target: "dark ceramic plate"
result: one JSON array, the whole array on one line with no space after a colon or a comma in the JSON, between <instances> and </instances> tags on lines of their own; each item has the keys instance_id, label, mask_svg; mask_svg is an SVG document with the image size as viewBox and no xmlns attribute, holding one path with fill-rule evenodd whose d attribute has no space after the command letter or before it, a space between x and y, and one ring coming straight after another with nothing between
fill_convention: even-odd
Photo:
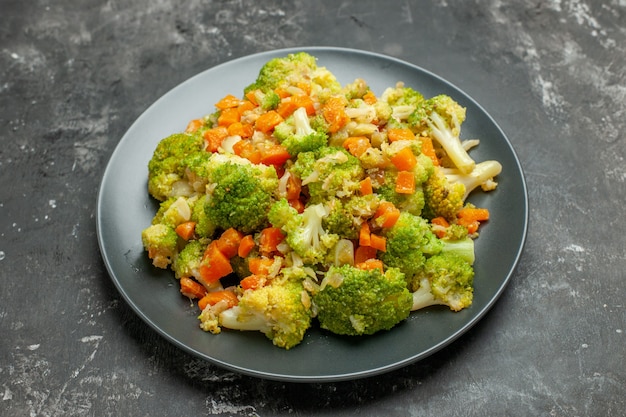
<instances>
[{"instance_id":1,"label":"dark ceramic plate","mask_svg":"<svg viewBox=\"0 0 626 417\"><path fill-rule=\"evenodd\" d=\"M99 191L97 211L97 232L103 259L116 286L126 301L145 322L173 344L212 363L236 372L275 380L309 382L337 381L375 375L398 368L427 357L459 337L482 318L502 293L519 260L526 236L528 212L527 192L520 164L506 136L484 109L459 89L439 77L416 66L390 57L356 50L320 47L271 51L240 58L202 72L168 92L141 115L122 138L109 161ZM158 142L165 136L184 130L189 120L212 112L214 103L227 94L241 95L244 87L255 80L261 66L270 59L298 51L306 51L317 57L320 66L326 66L344 84L358 77L365 79L378 96L387 87L401 81L428 96L447 93L468 109L462 132L463 138L481 138L481 145L470 153L478 161L496 159L504 165L497 190L486 194L477 191L469 200L490 210L492 219L483 228L480 238L476 240L475 297L472 307L457 313L436 307L413 313L408 320L390 331L367 337L338 337L313 328L300 345L288 351L276 347L260 333L229 331L214 336L199 329L198 312L179 292L173 273L152 267L142 247L140 236L142 230L149 225L157 207L156 202L147 193L147 165Z\"/></svg>"}]
</instances>

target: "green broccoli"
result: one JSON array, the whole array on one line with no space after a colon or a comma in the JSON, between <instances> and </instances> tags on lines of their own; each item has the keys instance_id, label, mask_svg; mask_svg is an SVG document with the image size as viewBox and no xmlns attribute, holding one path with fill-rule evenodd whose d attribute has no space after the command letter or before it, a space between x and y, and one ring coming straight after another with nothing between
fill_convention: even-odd
<instances>
[{"instance_id":1,"label":"green broccoli","mask_svg":"<svg viewBox=\"0 0 626 417\"><path fill-rule=\"evenodd\" d=\"M419 281L419 288L413 294L413 305L411 309L413 311L432 305L445 305L455 312L468 307L472 304L473 296L473 285L474 271L471 265L462 258L452 253L443 252L431 257L427 260L423 269L423 275Z\"/></svg>"},{"instance_id":2,"label":"green broccoli","mask_svg":"<svg viewBox=\"0 0 626 417\"><path fill-rule=\"evenodd\" d=\"M466 200L470 193L476 188L481 187L483 191L490 191L496 188L497 184L493 179L502 172L502 166L498 161L492 160L488 160L476 164L474 168L471 172L464 174L459 169L443 168L442 170L447 179L450 184L462 184L464 188L463 200Z\"/></svg>"},{"instance_id":3,"label":"green broccoli","mask_svg":"<svg viewBox=\"0 0 626 417\"><path fill-rule=\"evenodd\" d=\"M423 185L425 201L425 206L422 215L428 219L432 219L436 217L443 217L451 222L456 219L456 215L463 206L466 189L462 182L450 183L441 167L435 167L432 174Z\"/></svg>"},{"instance_id":4,"label":"green broccoli","mask_svg":"<svg viewBox=\"0 0 626 417\"><path fill-rule=\"evenodd\" d=\"M441 252L444 244L432 231L428 221L418 216L413 215L407 212L402 212L394 225L384 233L387 239L386 244L386 251L380 254L380 258L386 266L399 268L405 276L408 284L420 273L427 258L425 257Z\"/></svg>"},{"instance_id":5,"label":"green broccoli","mask_svg":"<svg viewBox=\"0 0 626 417\"><path fill-rule=\"evenodd\" d=\"M202 137L198 134L177 133L169 136L161 140L157 146L148 165L148 191L156 200L163 201L177 194L173 189L175 183L182 181L185 174L186 167L183 162L189 155L199 152L204 152L205 143Z\"/></svg>"},{"instance_id":6,"label":"green broccoli","mask_svg":"<svg viewBox=\"0 0 626 417\"><path fill-rule=\"evenodd\" d=\"M189 221L191 217L191 210L190 203L192 207L196 199L195 197L188 199L184 197L172 197L160 203L159 208L152 221L152 224L164 224L172 227L173 228L184 222Z\"/></svg>"},{"instance_id":7,"label":"green broccoli","mask_svg":"<svg viewBox=\"0 0 626 417\"><path fill-rule=\"evenodd\" d=\"M198 197L192 206L191 221L195 221L195 234L201 238L212 238L216 230L216 224L207 215L206 208L209 196L205 194Z\"/></svg>"},{"instance_id":8,"label":"green broccoli","mask_svg":"<svg viewBox=\"0 0 626 417\"><path fill-rule=\"evenodd\" d=\"M391 110L391 114L388 118L390 123L401 123L405 122L424 100L423 95L419 92L410 87L405 86L404 84L400 82L394 87L387 88L383 93L379 101L388 104ZM399 125L396 127L403 127L403 125ZM384 107L379 108L384 111Z\"/></svg>"},{"instance_id":9,"label":"green broccoli","mask_svg":"<svg viewBox=\"0 0 626 417\"><path fill-rule=\"evenodd\" d=\"M302 152L298 156L292 170L302 181L302 185L307 186L311 204L320 203L331 197L345 197L353 195L359 188L359 182L365 177L365 172L358 159L342 148L334 147L322 147L314 152Z\"/></svg>"},{"instance_id":10,"label":"green broccoli","mask_svg":"<svg viewBox=\"0 0 626 417\"><path fill-rule=\"evenodd\" d=\"M178 255L174 260L172 264L172 269L175 273L176 278L187 277L201 278L198 268L200 267L207 244L206 240L190 240L182 249Z\"/></svg>"},{"instance_id":11,"label":"green broccoli","mask_svg":"<svg viewBox=\"0 0 626 417\"><path fill-rule=\"evenodd\" d=\"M365 196L354 195L350 197L342 199L336 198L331 198L324 203L328 212L327 216L323 218L322 226L327 232L336 234L343 238L354 240L358 238L358 234L362 223L366 221L375 214L379 204L379 197L375 194L363 195Z\"/></svg>"},{"instance_id":12,"label":"green broccoli","mask_svg":"<svg viewBox=\"0 0 626 417\"><path fill-rule=\"evenodd\" d=\"M319 131L315 130L311 127L307 113L305 108L299 107L293 114L284 121L275 127L273 134L287 150L289 154L293 157L297 156L301 152L313 151L327 144L328 136L324 131Z\"/></svg>"},{"instance_id":13,"label":"green broccoli","mask_svg":"<svg viewBox=\"0 0 626 417\"><path fill-rule=\"evenodd\" d=\"M271 280L270 284L257 289L244 291L237 306L222 311L219 315L219 325L225 328L246 331L259 331L265 334L276 346L286 349L292 348L300 343L311 324L313 316L310 297L302 284L303 277L288 279L280 276Z\"/></svg>"},{"instance_id":14,"label":"green broccoli","mask_svg":"<svg viewBox=\"0 0 626 417\"><path fill-rule=\"evenodd\" d=\"M445 152L448 159L464 174L471 172L475 165L475 161L471 158L465 149L460 139L460 133L461 125L465 119L466 109L461 106L450 97L446 95L439 95L424 101L408 118L409 124L414 132L418 135L431 137Z\"/></svg>"},{"instance_id":15,"label":"green broccoli","mask_svg":"<svg viewBox=\"0 0 626 417\"><path fill-rule=\"evenodd\" d=\"M275 227L280 228L286 235L285 240L289 246L302 260L306 264L318 264L324 262L332 248L335 246L339 239L338 235L326 232L322 226L323 218L327 216L328 212L322 203L318 204L310 205L300 214L288 204L287 199L280 199L271 207L268 217L271 224Z\"/></svg>"},{"instance_id":16,"label":"green broccoli","mask_svg":"<svg viewBox=\"0 0 626 417\"><path fill-rule=\"evenodd\" d=\"M278 184L278 179L274 168L262 165L254 165L245 159L232 155L213 154L208 174L209 184L207 192L208 196L204 205L205 215L210 223L221 229L227 229L232 227L244 233L249 233L259 229L267 224L267 214L273 202L273 194Z\"/></svg>"},{"instance_id":17,"label":"green broccoli","mask_svg":"<svg viewBox=\"0 0 626 417\"><path fill-rule=\"evenodd\" d=\"M406 286L404 275L397 268L390 268L383 274L379 269L369 270L362 270L350 265L337 266L330 267L321 283L319 291L313 295L313 300L318 312L317 317L322 328L337 334L348 335L370 335L382 330L388 330L407 318L413 303L412 296Z\"/></svg>"},{"instance_id":18,"label":"green broccoli","mask_svg":"<svg viewBox=\"0 0 626 417\"><path fill-rule=\"evenodd\" d=\"M142 242L145 249L154 266L159 268L166 269L173 261L178 254L178 236L173 227L165 224L153 224L142 231Z\"/></svg>"}]
</instances>

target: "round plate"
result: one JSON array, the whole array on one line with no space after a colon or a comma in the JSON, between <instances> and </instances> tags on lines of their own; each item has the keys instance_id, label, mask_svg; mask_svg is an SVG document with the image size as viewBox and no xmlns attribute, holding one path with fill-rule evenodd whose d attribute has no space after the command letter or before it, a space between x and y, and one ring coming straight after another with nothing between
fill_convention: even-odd
<instances>
[{"instance_id":1,"label":"round plate","mask_svg":"<svg viewBox=\"0 0 626 417\"><path fill-rule=\"evenodd\" d=\"M119 142L106 168L99 192L97 206L97 233L102 256L113 281L123 297L143 320L166 339L183 349L224 368L253 376L283 381L316 382L344 380L370 376L401 367L426 357L456 339L481 319L501 294L515 269L525 242L528 216L527 192L520 164L506 136L484 109L466 94L441 78L414 65L387 56L351 49L317 47L270 51L240 58L204 71L179 85L159 99L140 116ZM407 320L390 331L363 337L339 337L314 328L309 331L301 344L288 351L274 346L262 333L224 330L219 336L203 332L199 327L198 310L180 295L173 273L152 267L141 243L141 231L150 224L158 205L147 193L147 165L158 142L170 134L184 130L189 120L214 112L213 104L228 93L241 96L243 88L255 80L262 65L270 59L305 50L318 58L318 65L327 67L343 85L359 77L365 79L378 97L385 88L402 81L427 97L446 93L467 108L467 119L462 128L462 138L480 138L480 145L470 153L477 162L494 158L504 165L497 190L488 193L476 192L469 198L472 203L490 209L491 220L481 228L481 236L476 240L475 293L473 305L468 309L455 313L443 307L433 307L413 313Z\"/></svg>"}]
</instances>

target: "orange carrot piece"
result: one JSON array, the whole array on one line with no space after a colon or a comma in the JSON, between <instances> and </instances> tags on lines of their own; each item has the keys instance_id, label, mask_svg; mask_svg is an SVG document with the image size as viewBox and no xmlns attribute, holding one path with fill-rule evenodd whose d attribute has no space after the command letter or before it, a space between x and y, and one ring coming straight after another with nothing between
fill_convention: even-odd
<instances>
[{"instance_id":1,"label":"orange carrot piece","mask_svg":"<svg viewBox=\"0 0 626 417\"><path fill-rule=\"evenodd\" d=\"M256 245L255 243L252 235L245 235L241 240L238 249L238 255L243 258L247 257L254 248Z\"/></svg>"},{"instance_id":2,"label":"orange carrot piece","mask_svg":"<svg viewBox=\"0 0 626 417\"><path fill-rule=\"evenodd\" d=\"M489 213L488 209L482 208L464 207L457 213L457 217L463 219L470 221L477 221L481 222L489 219Z\"/></svg>"},{"instance_id":3,"label":"orange carrot piece","mask_svg":"<svg viewBox=\"0 0 626 417\"><path fill-rule=\"evenodd\" d=\"M286 161L290 159L291 157L287 150L283 145L275 144L270 146L266 146L261 149L261 163L268 165L272 165L279 166L283 165Z\"/></svg>"},{"instance_id":4,"label":"orange carrot piece","mask_svg":"<svg viewBox=\"0 0 626 417\"><path fill-rule=\"evenodd\" d=\"M359 245L362 246L371 246L371 234L369 225L367 222L363 222L361 225L359 233Z\"/></svg>"},{"instance_id":5,"label":"orange carrot piece","mask_svg":"<svg viewBox=\"0 0 626 417\"><path fill-rule=\"evenodd\" d=\"M226 108L220 112L220 114L218 117L218 126L223 126L227 127L232 124L240 121L240 114L236 108Z\"/></svg>"},{"instance_id":6,"label":"orange carrot piece","mask_svg":"<svg viewBox=\"0 0 626 417\"><path fill-rule=\"evenodd\" d=\"M395 183L395 191L400 194L413 194L415 191L415 177L411 171L399 171Z\"/></svg>"},{"instance_id":7,"label":"orange carrot piece","mask_svg":"<svg viewBox=\"0 0 626 417\"><path fill-rule=\"evenodd\" d=\"M371 177L368 176L359 183L359 186L361 195L368 195L373 193L372 182Z\"/></svg>"},{"instance_id":8,"label":"orange carrot piece","mask_svg":"<svg viewBox=\"0 0 626 417\"><path fill-rule=\"evenodd\" d=\"M207 306L211 306L217 304L218 302L225 301L227 302L227 307L230 308L236 306L238 303L238 298L234 291L230 290L221 290L209 292L203 297L198 301L198 307L203 311Z\"/></svg>"},{"instance_id":9,"label":"orange carrot piece","mask_svg":"<svg viewBox=\"0 0 626 417\"><path fill-rule=\"evenodd\" d=\"M284 120L275 110L271 110L259 116L255 123L255 128L260 131L264 133L270 132L273 128Z\"/></svg>"},{"instance_id":10,"label":"orange carrot piece","mask_svg":"<svg viewBox=\"0 0 626 417\"><path fill-rule=\"evenodd\" d=\"M256 97L256 92L259 90L251 90L246 93L245 96L248 100L248 101L252 103L255 107L258 106L257 98Z\"/></svg>"},{"instance_id":11,"label":"orange carrot piece","mask_svg":"<svg viewBox=\"0 0 626 417\"><path fill-rule=\"evenodd\" d=\"M430 158L435 166L439 166L440 164L439 158L437 156L434 148L432 139L429 137L419 137L422 143L421 150L424 155Z\"/></svg>"},{"instance_id":12,"label":"orange carrot piece","mask_svg":"<svg viewBox=\"0 0 626 417\"><path fill-rule=\"evenodd\" d=\"M393 142L399 140L412 140L416 138L414 133L410 129L404 128L392 128L387 131L387 135L390 142Z\"/></svg>"},{"instance_id":13,"label":"orange carrot piece","mask_svg":"<svg viewBox=\"0 0 626 417\"><path fill-rule=\"evenodd\" d=\"M201 298L205 296L207 292L206 288L202 285L194 280L188 277L181 277L179 281L181 294L191 299Z\"/></svg>"},{"instance_id":14,"label":"orange carrot piece","mask_svg":"<svg viewBox=\"0 0 626 417\"><path fill-rule=\"evenodd\" d=\"M382 274L383 270L383 263L382 261L378 259L374 259L370 258L362 262L355 264L356 267L363 270L373 270L378 269Z\"/></svg>"},{"instance_id":15,"label":"orange carrot piece","mask_svg":"<svg viewBox=\"0 0 626 417\"><path fill-rule=\"evenodd\" d=\"M252 274L242 279L239 284L242 289L247 290L252 289L256 289L261 287L265 285L266 280L266 276L262 275L258 275Z\"/></svg>"},{"instance_id":16,"label":"orange carrot piece","mask_svg":"<svg viewBox=\"0 0 626 417\"><path fill-rule=\"evenodd\" d=\"M299 178L294 175L289 175L286 186L286 200L292 200L299 199L301 192L301 182L300 178Z\"/></svg>"},{"instance_id":17,"label":"orange carrot piece","mask_svg":"<svg viewBox=\"0 0 626 417\"><path fill-rule=\"evenodd\" d=\"M273 91L282 99L291 96L291 95L289 92L282 88L277 88Z\"/></svg>"},{"instance_id":18,"label":"orange carrot piece","mask_svg":"<svg viewBox=\"0 0 626 417\"><path fill-rule=\"evenodd\" d=\"M446 235L446 230L449 226L449 222L443 217L439 216L440 217L436 217L431 220L431 224L435 226L433 229L438 238L442 238Z\"/></svg>"},{"instance_id":19,"label":"orange carrot piece","mask_svg":"<svg viewBox=\"0 0 626 417\"><path fill-rule=\"evenodd\" d=\"M354 260L355 264L359 264L376 257L377 250L369 246L358 246L355 252L355 258Z\"/></svg>"},{"instance_id":20,"label":"orange carrot piece","mask_svg":"<svg viewBox=\"0 0 626 417\"><path fill-rule=\"evenodd\" d=\"M194 119L189 122L186 128L185 132L187 133L191 133L195 132L204 125L204 121L201 119Z\"/></svg>"},{"instance_id":21,"label":"orange carrot piece","mask_svg":"<svg viewBox=\"0 0 626 417\"><path fill-rule=\"evenodd\" d=\"M311 92L311 83L309 82L304 81L301 81L297 82L296 86L305 92L306 95L309 95Z\"/></svg>"},{"instance_id":22,"label":"orange carrot piece","mask_svg":"<svg viewBox=\"0 0 626 417\"><path fill-rule=\"evenodd\" d=\"M252 143L247 140L242 140L236 142L233 146L233 150L236 155L246 159L255 164L261 163L261 152L252 145Z\"/></svg>"},{"instance_id":23,"label":"orange carrot piece","mask_svg":"<svg viewBox=\"0 0 626 417\"><path fill-rule=\"evenodd\" d=\"M222 126L218 126L210 129L204 132L203 135L207 148L208 152L217 152L222 142L228 135L228 131L226 127Z\"/></svg>"},{"instance_id":24,"label":"orange carrot piece","mask_svg":"<svg viewBox=\"0 0 626 417\"><path fill-rule=\"evenodd\" d=\"M193 236L195 231L195 227L196 223L192 221L187 221L176 226L175 231L177 235L186 241L190 240Z\"/></svg>"},{"instance_id":25,"label":"orange carrot piece","mask_svg":"<svg viewBox=\"0 0 626 417\"><path fill-rule=\"evenodd\" d=\"M335 133L340 129L349 121L349 117L347 115L345 111L345 103L344 99L337 97L332 97L324 104L321 111L324 118L329 124L328 131L331 133Z\"/></svg>"},{"instance_id":26,"label":"orange carrot piece","mask_svg":"<svg viewBox=\"0 0 626 417\"><path fill-rule=\"evenodd\" d=\"M217 241L216 245L219 250L229 259L237 255L239 246L241 241L243 237L242 233L233 228L229 228L223 232Z\"/></svg>"},{"instance_id":27,"label":"orange carrot piece","mask_svg":"<svg viewBox=\"0 0 626 417\"><path fill-rule=\"evenodd\" d=\"M243 115L244 113L257 107L257 106L254 102L247 100L246 101L242 101L240 105L237 108L238 111L240 115Z\"/></svg>"},{"instance_id":28,"label":"orange carrot piece","mask_svg":"<svg viewBox=\"0 0 626 417\"><path fill-rule=\"evenodd\" d=\"M256 257L254 258L250 258L248 262L248 268L252 274L257 275L266 275L269 273L269 269L274 262L274 260L270 258L264 257Z\"/></svg>"},{"instance_id":29,"label":"orange carrot piece","mask_svg":"<svg viewBox=\"0 0 626 417\"><path fill-rule=\"evenodd\" d=\"M253 127L249 124L245 124L241 122L235 122L228 126L227 129L229 136L239 136L242 138L250 138L254 131Z\"/></svg>"},{"instance_id":30,"label":"orange carrot piece","mask_svg":"<svg viewBox=\"0 0 626 417\"><path fill-rule=\"evenodd\" d=\"M370 105L371 105L375 104L378 100L375 94L370 90L368 90L362 98L364 102Z\"/></svg>"},{"instance_id":31,"label":"orange carrot piece","mask_svg":"<svg viewBox=\"0 0 626 417\"><path fill-rule=\"evenodd\" d=\"M233 270L229 260L217 247L217 241L212 241L207 248L201 265L199 269L200 274L205 281L209 283L215 282L233 272Z\"/></svg>"},{"instance_id":32,"label":"orange carrot piece","mask_svg":"<svg viewBox=\"0 0 626 417\"><path fill-rule=\"evenodd\" d=\"M307 115L310 116L314 115L316 111L315 108L313 99L309 95L305 94L299 94L292 96L292 100L298 108L305 108Z\"/></svg>"},{"instance_id":33,"label":"orange carrot piece","mask_svg":"<svg viewBox=\"0 0 626 417\"><path fill-rule=\"evenodd\" d=\"M417 165L417 160L411 149L407 146L397 153L390 158L391 161L396 168L401 171L410 171Z\"/></svg>"},{"instance_id":34,"label":"orange carrot piece","mask_svg":"<svg viewBox=\"0 0 626 417\"><path fill-rule=\"evenodd\" d=\"M380 236L372 233L370 236L370 246L380 251L385 252L386 250L386 239L384 236Z\"/></svg>"},{"instance_id":35,"label":"orange carrot piece","mask_svg":"<svg viewBox=\"0 0 626 417\"><path fill-rule=\"evenodd\" d=\"M296 103L292 99L292 97L288 97L283 99L280 103L276 109L276 111L279 115L285 119L295 112L298 107Z\"/></svg>"},{"instance_id":36,"label":"orange carrot piece","mask_svg":"<svg viewBox=\"0 0 626 417\"><path fill-rule=\"evenodd\" d=\"M234 108L239 106L241 101L240 99L231 94L228 94L217 102L215 105L216 108L220 110L224 110L230 108Z\"/></svg>"},{"instance_id":37,"label":"orange carrot piece","mask_svg":"<svg viewBox=\"0 0 626 417\"><path fill-rule=\"evenodd\" d=\"M349 137L345 139L343 143L343 147L351 153L354 157L359 157L368 150L371 146L369 139L363 136L356 137Z\"/></svg>"},{"instance_id":38,"label":"orange carrot piece","mask_svg":"<svg viewBox=\"0 0 626 417\"><path fill-rule=\"evenodd\" d=\"M379 222L381 227L387 228L393 227L400 215L400 210L397 209L393 203L384 201L379 204L379 206L374 216L378 223Z\"/></svg>"},{"instance_id":39,"label":"orange carrot piece","mask_svg":"<svg viewBox=\"0 0 626 417\"><path fill-rule=\"evenodd\" d=\"M259 250L261 255L268 256L277 251L277 246L283 241L285 237L283 233L279 228L273 227L269 227L262 230L260 234L259 241Z\"/></svg>"}]
</instances>

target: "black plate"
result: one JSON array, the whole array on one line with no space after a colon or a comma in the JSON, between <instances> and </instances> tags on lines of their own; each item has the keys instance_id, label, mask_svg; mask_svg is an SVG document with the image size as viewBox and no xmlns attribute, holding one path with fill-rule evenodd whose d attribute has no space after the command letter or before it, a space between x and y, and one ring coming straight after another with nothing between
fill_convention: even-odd
<instances>
[{"instance_id":1,"label":"black plate","mask_svg":"<svg viewBox=\"0 0 626 417\"><path fill-rule=\"evenodd\" d=\"M522 171L514 150L503 132L481 106L456 87L437 76L414 65L382 55L349 49L317 47L270 51L240 58L205 71L177 86L158 100L141 115L122 138L110 159L102 181L97 203L97 232L103 259L114 282L123 297L141 318L170 342L191 353L230 370L254 376L277 380L308 382L336 381L369 376L392 370L424 358L458 338L484 316L505 288L519 259L526 237L528 214L528 199ZM140 232L150 224L158 204L147 193L147 165L158 142L170 134L184 130L189 120L212 112L214 103L227 94L241 95L244 87L255 80L261 66L270 59L299 51L306 51L317 57L319 66L326 66L344 84L358 77L365 79L377 95L400 80L427 96L446 93L467 108L467 119L462 128L462 138L481 138L481 145L470 153L478 161L496 159L504 165L497 190L487 194L476 192L469 200L491 211L491 220L481 230L481 237L476 241L475 294L473 306L458 313L436 307L413 313L408 320L390 331L367 337L338 337L313 328L309 331L302 344L288 351L276 347L260 333L225 331L218 335L202 332L197 319L198 311L180 294L172 272L158 270L152 267L142 246Z\"/></svg>"}]
</instances>

